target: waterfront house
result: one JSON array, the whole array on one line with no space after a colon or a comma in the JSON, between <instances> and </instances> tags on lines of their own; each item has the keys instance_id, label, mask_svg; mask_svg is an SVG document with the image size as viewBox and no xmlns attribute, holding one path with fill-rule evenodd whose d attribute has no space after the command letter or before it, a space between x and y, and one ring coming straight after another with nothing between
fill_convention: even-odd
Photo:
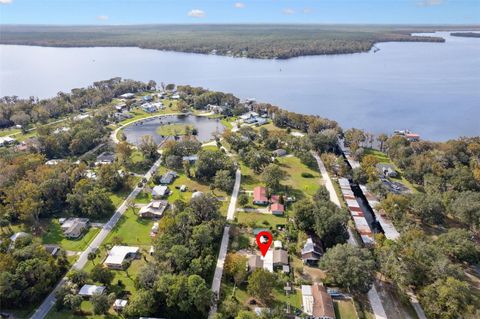
<instances>
[{"instance_id":1,"label":"waterfront house","mask_svg":"<svg viewBox=\"0 0 480 319\"><path fill-rule=\"evenodd\" d=\"M139 250L139 247L125 246L114 246L110 251L104 263L108 268L115 269L123 269L123 264L125 260L137 258Z\"/></svg>"}]
</instances>

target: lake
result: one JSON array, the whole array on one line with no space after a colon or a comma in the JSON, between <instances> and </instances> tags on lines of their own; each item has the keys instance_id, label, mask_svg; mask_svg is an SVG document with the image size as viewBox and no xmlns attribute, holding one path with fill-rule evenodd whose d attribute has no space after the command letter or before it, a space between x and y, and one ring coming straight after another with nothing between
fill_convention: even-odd
<instances>
[{"instance_id":1,"label":"lake","mask_svg":"<svg viewBox=\"0 0 480 319\"><path fill-rule=\"evenodd\" d=\"M218 119L211 119L207 117L188 115L189 116L179 115L170 115L166 116L163 116L147 119L133 123L124 128L123 130L128 142L138 145L140 142L142 137L146 135L151 135L156 143L158 144L166 138L157 133L157 129L162 125L177 124L184 124L197 129L197 133L196 138L201 142L206 142L214 139L213 134L222 133L224 129L224 127Z\"/></svg>"},{"instance_id":2,"label":"lake","mask_svg":"<svg viewBox=\"0 0 480 319\"><path fill-rule=\"evenodd\" d=\"M390 133L395 129L409 129L418 133L424 138L438 140L466 136L480 135L480 39L452 37L446 32L435 33L446 38L446 43L407 43L393 42L376 44L380 51L345 55L317 56L295 58L287 60L262 60L148 50L133 48L57 48L22 46L0 46L0 96L7 95L49 97L60 91L68 91L72 88L86 86L97 80L102 80L117 76L146 81L152 79L159 83L189 84L232 93L241 98L255 98L259 101L269 102L295 112L320 115L338 121L344 128L359 127L375 133L384 132Z\"/></svg>"}]
</instances>

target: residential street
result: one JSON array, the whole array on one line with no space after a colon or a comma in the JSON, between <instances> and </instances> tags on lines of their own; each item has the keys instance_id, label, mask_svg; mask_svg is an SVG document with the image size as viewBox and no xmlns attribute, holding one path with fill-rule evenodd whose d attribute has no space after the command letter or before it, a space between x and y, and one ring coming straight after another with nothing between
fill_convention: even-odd
<instances>
[{"instance_id":1,"label":"residential street","mask_svg":"<svg viewBox=\"0 0 480 319\"><path fill-rule=\"evenodd\" d=\"M223 235L218 257L215 271L212 283L212 291L217 298L220 291L221 281L223 273L223 269L227 251L229 242L229 234L230 226L227 224L224 229ZM237 169L235 177L235 182L231 197L231 198L227 213L227 223L234 219L235 213L236 203L240 187L241 179L241 173L240 169ZM210 310L209 317L210 318L216 313L217 309L217 299L216 299Z\"/></svg>"},{"instance_id":2,"label":"residential street","mask_svg":"<svg viewBox=\"0 0 480 319\"><path fill-rule=\"evenodd\" d=\"M102 243L128 208L128 203L136 198L142 189L137 186L134 189L116 211L107 223L103 227L96 237L92 241L88 247L81 254L71 269L83 269L88 260L88 254L93 250L99 248ZM63 278L37 309L30 319L43 319L49 312L55 304L55 291L65 282L65 278ZM157 170L160 165L161 159L158 159L144 176L148 180L152 177L153 173Z\"/></svg>"}]
</instances>

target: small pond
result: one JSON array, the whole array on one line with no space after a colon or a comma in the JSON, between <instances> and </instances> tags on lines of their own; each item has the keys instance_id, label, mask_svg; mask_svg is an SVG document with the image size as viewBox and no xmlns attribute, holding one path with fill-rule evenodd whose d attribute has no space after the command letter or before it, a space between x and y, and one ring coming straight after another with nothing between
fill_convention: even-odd
<instances>
[{"instance_id":1,"label":"small pond","mask_svg":"<svg viewBox=\"0 0 480 319\"><path fill-rule=\"evenodd\" d=\"M187 125L192 128L195 128L197 132L196 138L201 142L206 142L212 140L214 134L223 132L225 127L221 123L219 119L213 119L206 117L190 115L168 115L159 117L145 119L131 124L125 127L123 131L127 138L127 142L137 145L140 143L142 136L151 135L157 144L162 142L168 136L163 136L157 133L158 128L163 125L182 124Z\"/></svg>"}]
</instances>

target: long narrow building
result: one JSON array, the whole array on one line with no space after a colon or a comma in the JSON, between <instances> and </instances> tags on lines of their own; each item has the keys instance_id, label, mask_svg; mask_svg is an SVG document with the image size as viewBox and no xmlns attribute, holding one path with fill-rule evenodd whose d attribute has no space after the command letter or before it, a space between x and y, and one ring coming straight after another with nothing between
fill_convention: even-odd
<instances>
[{"instance_id":1,"label":"long narrow building","mask_svg":"<svg viewBox=\"0 0 480 319\"><path fill-rule=\"evenodd\" d=\"M369 245L374 244L374 238L373 233L368 223L364 213L362 209L357 201L353 192L351 188L350 183L347 178L340 178L338 180L343 197L346 203L355 225L355 227L365 245Z\"/></svg>"}]
</instances>

